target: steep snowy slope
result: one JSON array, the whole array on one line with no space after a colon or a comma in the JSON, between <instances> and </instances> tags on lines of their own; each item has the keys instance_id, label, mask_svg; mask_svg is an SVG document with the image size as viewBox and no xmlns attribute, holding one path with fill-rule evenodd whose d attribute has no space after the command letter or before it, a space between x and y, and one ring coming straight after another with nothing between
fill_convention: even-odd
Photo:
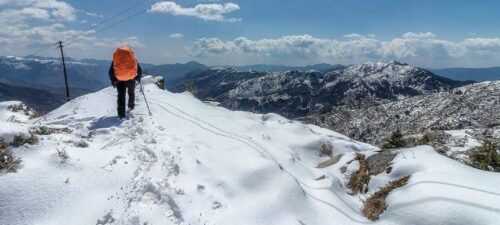
<instances>
[{"instance_id":1,"label":"steep snowy slope","mask_svg":"<svg viewBox=\"0 0 500 225\"><path fill-rule=\"evenodd\" d=\"M110 88L73 100L42 118L31 122L33 127L70 128L72 132L56 132L40 137L39 143L12 149L23 161L19 172L0 175L0 224L19 225L23 224L52 225L64 224L81 225L155 224L159 225L178 224L256 225L261 224L285 225L292 224L381 224L385 225L469 224L485 225L494 224L500 219L500 195L496 189L500 184L500 175L472 169L441 156L428 147L400 150L393 162L391 171L372 176L367 194L350 195L346 183L346 175L358 166L352 162L357 153L367 156L375 155L375 147L354 141L340 134L314 126L288 120L274 114L261 115L244 112L236 112L204 103L187 94L173 94L161 90L144 80L153 115L148 117L144 102L139 98L138 107L126 121L115 119L115 90ZM361 214L362 201L390 181L411 174L408 185L393 191L387 198L388 208L377 222L371 222ZM321 145L332 146L333 155L340 157L338 163L319 169L317 164L329 158L320 155Z\"/></svg>"}]
</instances>

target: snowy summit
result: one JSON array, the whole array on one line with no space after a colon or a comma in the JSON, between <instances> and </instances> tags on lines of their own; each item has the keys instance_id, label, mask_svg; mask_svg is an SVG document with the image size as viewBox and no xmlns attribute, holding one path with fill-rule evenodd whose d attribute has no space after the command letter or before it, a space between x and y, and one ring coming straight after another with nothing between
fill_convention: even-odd
<instances>
[{"instance_id":1,"label":"snowy summit","mask_svg":"<svg viewBox=\"0 0 500 225\"><path fill-rule=\"evenodd\" d=\"M500 175L471 168L437 153L429 146L396 150L397 154L387 156L377 152L378 148L358 142L332 131L286 119L275 114L258 114L229 110L200 101L188 93L175 94L159 89L150 78L144 78L143 82L153 115L148 115L143 98L137 95L138 105L126 120L116 119L115 91L111 87L77 98L40 118L12 120L12 116L1 116L2 122L23 132L37 136L37 142L16 145L8 143L4 147L22 161L15 173L0 174L0 225L90 225L133 225L137 224L166 225L173 224L256 225L260 224L281 225L365 224L398 225L459 224L491 225L500 222ZM372 164L374 158L388 158L383 166ZM0 107L0 116L12 112L12 107ZM1 132L9 133L7 126L2 126Z\"/></svg>"}]
</instances>

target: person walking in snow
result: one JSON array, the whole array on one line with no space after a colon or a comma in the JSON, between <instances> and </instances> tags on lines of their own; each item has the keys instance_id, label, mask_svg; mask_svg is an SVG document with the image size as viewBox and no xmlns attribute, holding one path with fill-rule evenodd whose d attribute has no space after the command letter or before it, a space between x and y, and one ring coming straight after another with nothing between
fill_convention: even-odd
<instances>
[{"instance_id":1,"label":"person walking in snow","mask_svg":"<svg viewBox=\"0 0 500 225\"><path fill-rule=\"evenodd\" d=\"M135 106L135 89L136 81L141 82L142 73L142 69L133 51L130 47L126 46L124 47L120 47L116 49L113 55L113 60L110 67L109 72L109 77L113 86L117 89L118 95L117 104L118 118L124 118L126 114L125 108L126 100L126 92L128 92L128 109L133 110Z\"/></svg>"}]
</instances>

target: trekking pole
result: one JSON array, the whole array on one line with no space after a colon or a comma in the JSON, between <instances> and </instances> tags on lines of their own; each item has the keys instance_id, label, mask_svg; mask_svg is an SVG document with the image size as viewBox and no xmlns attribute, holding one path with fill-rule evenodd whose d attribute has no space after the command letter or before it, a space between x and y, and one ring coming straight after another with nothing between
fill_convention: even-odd
<instances>
[{"instance_id":1,"label":"trekking pole","mask_svg":"<svg viewBox=\"0 0 500 225\"><path fill-rule=\"evenodd\" d=\"M141 81L140 83L139 81L140 86L140 90L144 98L149 114L149 116L152 116L152 113L149 106L146 96L144 92L143 86Z\"/></svg>"}]
</instances>

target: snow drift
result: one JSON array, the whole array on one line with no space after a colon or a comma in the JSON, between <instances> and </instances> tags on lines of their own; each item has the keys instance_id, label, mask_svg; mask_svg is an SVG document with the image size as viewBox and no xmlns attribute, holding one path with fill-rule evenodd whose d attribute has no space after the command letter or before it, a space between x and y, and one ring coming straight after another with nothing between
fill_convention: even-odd
<instances>
[{"instance_id":1,"label":"snow drift","mask_svg":"<svg viewBox=\"0 0 500 225\"><path fill-rule=\"evenodd\" d=\"M0 224L13 225L35 224L39 225L88 224L110 225L127 224L203 224L234 225L271 224L275 225L302 224L380 224L387 225L470 224L485 225L496 224L500 219L500 175L470 168L438 154L427 146L399 150L391 166L391 171L372 176L366 194L350 195L346 184L349 171L356 168L355 163L350 163L346 172L345 167L357 154L374 155L378 149L329 130L289 120L274 114L263 115L232 111L199 101L188 93L176 94L160 90L146 78L145 89L154 116L148 116L144 103L138 94L138 105L126 121L116 119L115 90L109 88L75 99L43 117L27 122L31 127L44 126L56 129L70 128L71 132L57 132L41 136L38 144L22 146L11 150L24 161L19 172L0 175ZM391 181L411 174L408 184L391 192L387 199L388 207L377 222L368 221L361 213L364 199ZM328 145L339 160L336 164L321 169L316 166L328 158L320 154L321 145Z\"/></svg>"}]
</instances>

